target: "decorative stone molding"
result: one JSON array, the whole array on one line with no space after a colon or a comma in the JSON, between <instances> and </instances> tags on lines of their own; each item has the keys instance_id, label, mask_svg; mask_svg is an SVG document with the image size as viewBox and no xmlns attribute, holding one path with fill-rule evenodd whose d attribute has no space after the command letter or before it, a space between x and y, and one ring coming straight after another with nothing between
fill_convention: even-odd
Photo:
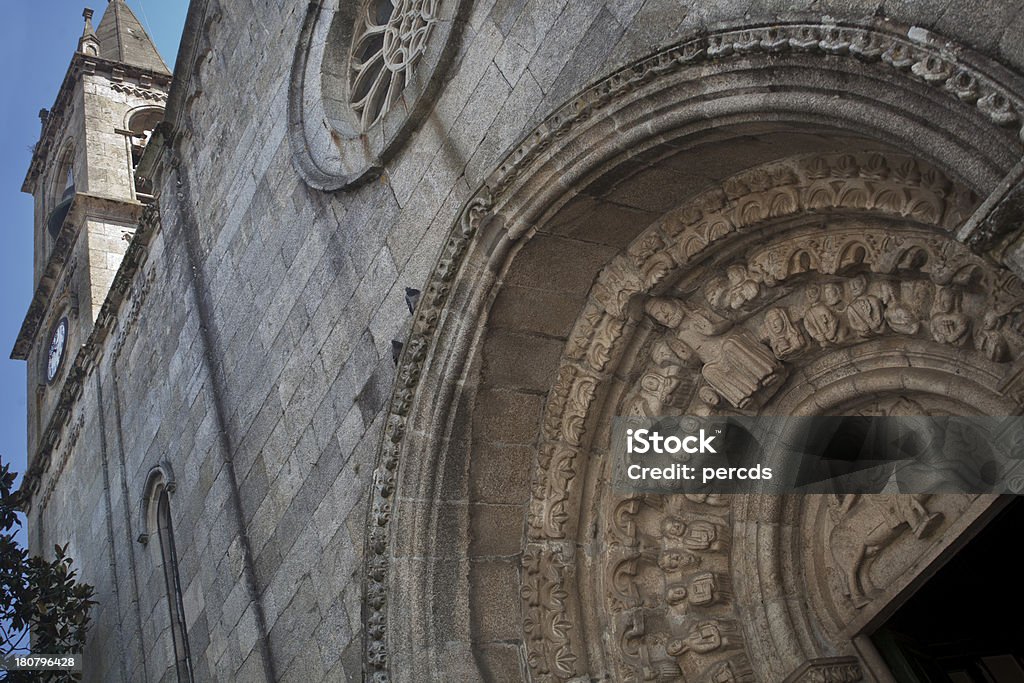
<instances>
[{"instance_id":1,"label":"decorative stone molding","mask_svg":"<svg viewBox=\"0 0 1024 683\"><path fill-rule=\"evenodd\" d=\"M676 213L636 240L626 254L613 260L602 273L572 335L545 416L528 523L522 593L528 663L534 680L565 680L584 675L589 668L572 604L574 568L571 551L579 495L578 468L588 438L582 425L622 352L621 338L630 319L631 300L671 287L670 276L692 261L713 257L708 247L726 238L738 240L751 225L809 214L873 215L912 226L938 226L949 233L964 220L978 200L930 165L898 155L832 155L743 175L687 204L686 213ZM368 517L364 579L365 669L370 680L389 681L387 585L390 568L391 521L398 471L429 355L437 352L437 333L466 255L484 226L503 225L512 241L519 236L506 207L557 147L617 106L694 65L719 65L734 59L822 56L843 58L932 87L995 128L1011 128L1018 145L1022 102L1004 82L1009 75L978 69L962 49L941 50L936 39L919 42L873 27L799 24L721 31L685 41L606 77L551 115L508 155L466 207L443 248L440 260L426 287L399 369L376 467ZM614 629L624 671L633 661L653 675L662 667L680 666L678 658L697 651L682 638L654 640L643 655L634 647L644 631L643 620L627 611L629 588L608 601L624 615ZM742 649L744 636L729 630L727 611L709 618L706 640L721 643L722 651L694 666L703 681L753 681L754 675ZM728 595L728 571L693 569L697 599L718 606L716 595ZM658 363L653 354L648 380L664 395L672 394L675 376L666 353ZM725 520L713 535L724 548L730 544L727 530L733 520L723 502L711 498L690 502ZM737 311L762 294L741 277L734 298L723 300L727 310ZM802 352L801 342L783 325L790 338L765 347L783 362ZM612 587L631 574L630 559L623 557L606 581ZM887 329L913 328L915 321L882 312ZM720 392L700 386L695 395L713 402ZM713 534L696 524L692 544ZM873 310L870 304L861 314L873 334ZM919 320L915 334L935 334ZM958 302L942 313L957 313ZM650 404L665 400L656 393Z\"/></svg>"},{"instance_id":2,"label":"decorative stone molding","mask_svg":"<svg viewBox=\"0 0 1024 683\"><path fill-rule=\"evenodd\" d=\"M361 183L376 176L425 117L456 49L468 0L367 0L356 2L318 0L309 4L296 49L289 91L289 137L296 169L312 188L330 191Z\"/></svg>"},{"instance_id":3,"label":"decorative stone molding","mask_svg":"<svg viewBox=\"0 0 1024 683\"><path fill-rule=\"evenodd\" d=\"M111 86L113 90L134 97L154 102L166 102L168 93L160 91L133 85L129 83L117 82Z\"/></svg>"},{"instance_id":4,"label":"decorative stone molding","mask_svg":"<svg viewBox=\"0 0 1024 683\"><path fill-rule=\"evenodd\" d=\"M84 424L84 416L80 415L66 430L66 436L58 446L60 450L57 465L52 472L48 482L44 489L40 504L40 509L45 510L54 491L58 480L65 469L67 463L76 445Z\"/></svg>"},{"instance_id":5,"label":"decorative stone molding","mask_svg":"<svg viewBox=\"0 0 1024 683\"><path fill-rule=\"evenodd\" d=\"M118 329L112 348L112 359L114 363L119 359L128 336L139 317L143 305L155 279L155 270L151 270L148 274L140 278L133 284L129 296L131 302Z\"/></svg>"},{"instance_id":6,"label":"decorative stone molding","mask_svg":"<svg viewBox=\"0 0 1024 683\"><path fill-rule=\"evenodd\" d=\"M761 55L798 54L802 53L846 57L896 71L908 78L927 84L964 103L972 105L995 125L1016 130L1019 144L1024 149L1024 98L969 62L952 57L969 51L961 49L940 49L951 43L918 28L917 35L927 34L928 42L917 42L904 37L867 27L821 24L794 23L718 32L686 40L616 72L589 88L551 115L513 151L488 179L487 184L492 193L500 193L555 139L580 122L588 119L615 100L625 97L645 84L691 65Z\"/></svg>"},{"instance_id":7,"label":"decorative stone molding","mask_svg":"<svg viewBox=\"0 0 1024 683\"><path fill-rule=\"evenodd\" d=\"M807 662L787 677L783 683L856 683L863 680L863 673L857 659L850 657L835 657L818 659Z\"/></svg>"}]
</instances>

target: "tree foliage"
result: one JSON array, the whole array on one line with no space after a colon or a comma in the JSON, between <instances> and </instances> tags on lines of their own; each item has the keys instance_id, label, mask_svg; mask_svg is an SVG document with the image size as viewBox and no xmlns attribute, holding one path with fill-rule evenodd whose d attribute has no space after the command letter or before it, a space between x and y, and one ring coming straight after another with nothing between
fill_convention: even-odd
<instances>
[{"instance_id":1,"label":"tree foliage","mask_svg":"<svg viewBox=\"0 0 1024 683\"><path fill-rule=\"evenodd\" d=\"M16 493L13 489L15 477L8 464L0 462L0 656L8 657L15 653L26 653L29 648L29 634L31 634L31 652L39 654L82 654L89 623L94 588L76 580L77 572L72 566L72 560L67 554L67 545L55 547L52 561L31 555L15 540L22 523L16 511ZM0 682L17 683L24 681L62 681L75 679L66 672L0 672Z\"/></svg>"}]
</instances>

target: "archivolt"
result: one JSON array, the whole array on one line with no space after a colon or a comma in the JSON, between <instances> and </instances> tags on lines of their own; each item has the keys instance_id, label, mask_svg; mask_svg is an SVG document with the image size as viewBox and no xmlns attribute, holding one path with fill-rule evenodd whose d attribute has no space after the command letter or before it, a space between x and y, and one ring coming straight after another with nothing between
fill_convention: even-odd
<instances>
[{"instance_id":1,"label":"archivolt","mask_svg":"<svg viewBox=\"0 0 1024 683\"><path fill-rule=\"evenodd\" d=\"M664 277L719 239L767 217L839 207L925 221L954 230L974 204L971 195L988 193L1020 156L1022 93L1020 79L965 49L953 47L931 35L907 37L876 26L797 23L725 30L687 40L604 78L554 113L513 150L466 206L428 283L400 364L374 477L365 550L364 610L366 670L376 681L389 679L389 641L424 652L446 636L434 632L432 583L427 576L405 576L401 606L388 601L393 557L444 533L435 516L407 513L400 532L392 522L392 506L400 489L409 498L431 500L442 484L447 432L499 278L514 258L518 247L582 186L628 158L663 143L742 122L794 122L850 131L908 151L913 158L880 158L891 172L881 184L869 179L873 158L857 158L852 176L836 170L848 161L836 156L815 161L827 166L825 183L810 166L788 169L788 175L739 177L743 191L720 188L653 229L608 267L573 338L589 338L582 363L591 365L597 380L611 359L611 346L591 341L623 325L635 294L654 291ZM546 492L569 489L565 471L542 456L529 536L545 540L545 547L524 555L526 576L537 576L536 551L553 556L542 572L572 568L572 551L565 526L569 518ZM568 616L557 614L562 600L550 600L538 618L568 645L529 653L531 669L541 678L567 678L582 672L579 648L570 643ZM558 407L580 401L585 409L593 383L580 385L574 377L561 376L549 399L549 428L571 444L585 427ZM434 661L422 675L440 674L445 665Z\"/></svg>"}]
</instances>

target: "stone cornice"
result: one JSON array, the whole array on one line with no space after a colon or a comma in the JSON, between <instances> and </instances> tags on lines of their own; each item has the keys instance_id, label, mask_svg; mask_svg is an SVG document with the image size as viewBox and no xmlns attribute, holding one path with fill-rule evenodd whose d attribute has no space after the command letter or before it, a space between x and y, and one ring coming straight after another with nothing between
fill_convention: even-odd
<instances>
[{"instance_id":1,"label":"stone cornice","mask_svg":"<svg viewBox=\"0 0 1024 683\"><path fill-rule=\"evenodd\" d=\"M77 193L59 232L56 242L36 288L10 357L15 360L27 360L41 325L48 311L51 299L85 218L89 216L99 216L113 218L119 221L137 222L141 218L143 205L137 202L129 202L96 195Z\"/></svg>"},{"instance_id":2,"label":"stone cornice","mask_svg":"<svg viewBox=\"0 0 1024 683\"><path fill-rule=\"evenodd\" d=\"M39 492L42 475L48 470L52 455L61 442L64 429L81 394L85 380L95 367L101 355L108 337L116 325L121 305L129 295L130 288L148 255L148 248L160 225L158 208L155 203L146 206L141 212L138 228L126 252L90 334L79 350L69 368L58 399L34 453L30 456L21 486L17 493L18 507L27 513L31 506L33 497Z\"/></svg>"},{"instance_id":3,"label":"stone cornice","mask_svg":"<svg viewBox=\"0 0 1024 683\"><path fill-rule=\"evenodd\" d=\"M47 117L39 140L34 146L32 160L21 189L27 193L33 193L38 179L45 169L52 147L60 138L60 134L64 128L64 118L73 94L75 85L82 74L101 73L115 80L132 79L152 86L157 90L168 90L171 81L170 77L163 73L79 53L75 53L63 80L54 104Z\"/></svg>"}]
</instances>

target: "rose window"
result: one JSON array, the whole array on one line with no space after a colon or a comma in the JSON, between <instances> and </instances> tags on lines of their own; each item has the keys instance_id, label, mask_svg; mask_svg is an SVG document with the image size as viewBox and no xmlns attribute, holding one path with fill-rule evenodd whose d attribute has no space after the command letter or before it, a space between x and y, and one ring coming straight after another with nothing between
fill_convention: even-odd
<instances>
[{"instance_id":1,"label":"rose window","mask_svg":"<svg viewBox=\"0 0 1024 683\"><path fill-rule=\"evenodd\" d=\"M387 113L401 97L412 69L424 51L437 17L438 0L369 0L358 18L352 46L350 99L352 108L359 118L362 130L367 130Z\"/></svg>"}]
</instances>

